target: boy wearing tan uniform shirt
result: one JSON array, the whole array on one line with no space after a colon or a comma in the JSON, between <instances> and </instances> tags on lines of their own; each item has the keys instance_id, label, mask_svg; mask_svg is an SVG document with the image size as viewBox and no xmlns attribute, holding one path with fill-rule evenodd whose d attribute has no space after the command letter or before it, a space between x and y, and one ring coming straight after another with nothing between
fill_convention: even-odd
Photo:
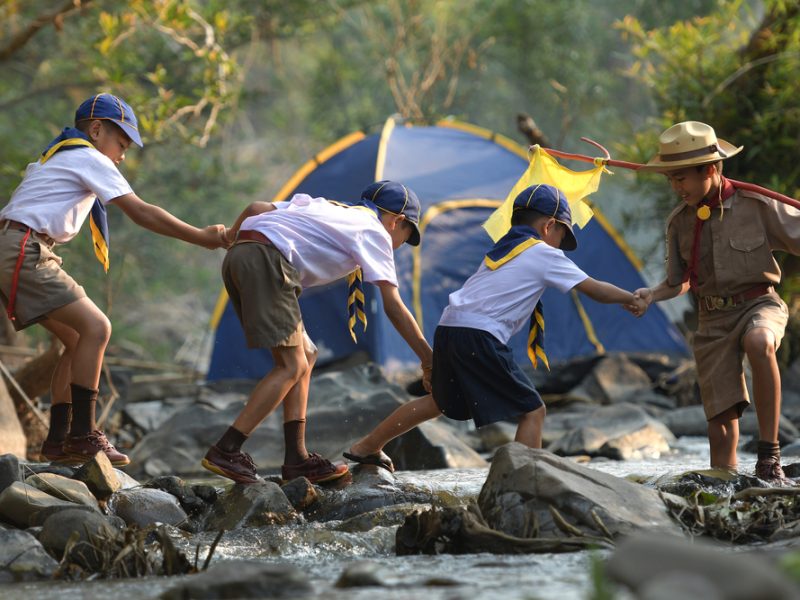
<instances>
[{"instance_id":1,"label":"boy wearing tan uniform shirt","mask_svg":"<svg viewBox=\"0 0 800 600\"><path fill-rule=\"evenodd\" d=\"M717 138L712 127L702 123L691 121L675 125L661 134L659 155L650 160L644 170L663 172L682 202L667 219L667 250L666 279L655 287L637 290L636 294L646 305L692 291L697 299L699 322L693 345L702 400L708 422L711 467L733 469L737 467L738 420L749 403L743 370L743 359L746 354L752 369L754 399L759 428L758 457L755 470L757 477L772 483L786 482L781 466L778 437L781 397L780 374L775 356L788 320L788 308L772 287L780 282L781 272L772 254L776 250L800 255L800 211L763 195L737 188L722 175L722 161L743 150Z\"/></svg>"}]
</instances>

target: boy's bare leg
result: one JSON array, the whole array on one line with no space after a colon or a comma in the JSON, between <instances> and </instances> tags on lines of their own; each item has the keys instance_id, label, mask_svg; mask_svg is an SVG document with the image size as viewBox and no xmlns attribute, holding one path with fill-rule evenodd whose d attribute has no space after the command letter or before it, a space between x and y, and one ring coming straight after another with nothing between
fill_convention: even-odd
<instances>
[{"instance_id":1,"label":"boy's bare leg","mask_svg":"<svg viewBox=\"0 0 800 600\"><path fill-rule=\"evenodd\" d=\"M284 465L290 465L298 464L309 458L305 443L305 431L308 394L311 376L318 353L307 346L305 352L308 368L306 372L294 386L288 392L283 403L285 450Z\"/></svg>"},{"instance_id":2,"label":"boy's bare leg","mask_svg":"<svg viewBox=\"0 0 800 600\"><path fill-rule=\"evenodd\" d=\"M351 446L350 451L353 455L363 456L380 452L389 441L405 433L423 422L436 418L442 414L440 410L434 401L432 395L428 394L410 401L400 406L374 428L371 432Z\"/></svg>"},{"instance_id":3,"label":"boy's bare leg","mask_svg":"<svg viewBox=\"0 0 800 600\"><path fill-rule=\"evenodd\" d=\"M256 427L281 403L292 388L310 371L308 362L302 345L272 348L272 353L275 363L273 368L254 388L246 405L234 422L232 427L248 437Z\"/></svg>"},{"instance_id":4,"label":"boy's bare leg","mask_svg":"<svg viewBox=\"0 0 800 600\"><path fill-rule=\"evenodd\" d=\"M543 425L546 413L546 409L544 405L522 416L519 421L515 438L515 441L532 448L541 448L542 444L542 433Z\"/></svg>"},{"instance_id":5,"label":"boy's bare leg","mask_svg":"<svg viewBox=\"0 0 800 600\"><path fill-rule=\"evenodd\" d=\"M739 427L738 412L736 407L732 407L707 421L710 452L710 463L712 468L736 470L738 461L736 451L739 438Z\"/></svg>"},{"instance_id":6,"label":"boy's bare leg","mask_svg":"<svg viewBox=\"0 0 800 600\"><path fill-rule=\"evenodd\" d=\"M778 437L781 401L781 380L776 355L776 340L772 331L763 327L758 327L747 332L743 339L743 345L752 369L754 401L759 428L759 440L766 442L778 442Z\"/></svg>"},{"instance_id":7,"label":"boy's bare leg","mask_svg":"<svg viewBox=\"0 0 800 600\"><path fill-rule=\"evenodd\" d=\"M103 356L111 334L111 325L107 317L89 298L85 297L55 310L48 314L48 318L44 323L45 327L60 336L66 347L69 340L61 337L59 333L64 334L66 327L76 332L78 338L74 345L70 364L71 378L69 382L94 391L98 388Z\"/></svg>"}]
</instances>

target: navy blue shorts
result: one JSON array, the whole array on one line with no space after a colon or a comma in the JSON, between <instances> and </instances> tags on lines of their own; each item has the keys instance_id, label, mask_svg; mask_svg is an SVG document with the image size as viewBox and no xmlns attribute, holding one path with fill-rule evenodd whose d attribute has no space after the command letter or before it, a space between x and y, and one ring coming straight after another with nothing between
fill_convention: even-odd
<instances>
[{"instance_id":1,"label":"navy blue shorts","mask_svg":"<svg viewBox=\"0 0 800 600\"><path fill-rule=\"evenodd\" d=\"M443 326L439 325L434 333L432 390L434 401L445 416L457 420L473 419L477 427L504 420L513 420L542 406L543 402L540 395L514 360L511 350L488 332L471 328Z\"/></svg>"}]
</instances>

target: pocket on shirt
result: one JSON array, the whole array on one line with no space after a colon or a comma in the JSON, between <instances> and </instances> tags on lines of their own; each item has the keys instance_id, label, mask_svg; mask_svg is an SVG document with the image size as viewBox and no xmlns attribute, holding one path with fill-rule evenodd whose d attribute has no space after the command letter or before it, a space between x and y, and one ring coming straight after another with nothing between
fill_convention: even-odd
<instances>
[{"instance_id":1,"label":"pocket on shirt","mask_svg":"<svg viewBox=\"0 0 800 600\"><path fill-rule=\"evenodd\" d=\"M774 260L769 248L765 248L766 238L764 234L740 236L728 239L731 250L730 255L730 267L734 272L744 274L757 274L772 270Z\"/></svg>"}]
</instances>

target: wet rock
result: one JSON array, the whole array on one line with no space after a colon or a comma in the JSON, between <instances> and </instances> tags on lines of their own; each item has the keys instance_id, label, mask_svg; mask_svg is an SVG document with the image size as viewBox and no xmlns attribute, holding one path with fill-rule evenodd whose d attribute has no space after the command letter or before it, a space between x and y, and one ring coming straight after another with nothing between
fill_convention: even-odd
<instances>
[{"instance_id":1,"label":"wet rock","mask_svg":"<svg viewBox=\"0 0 800 600\"><path fill-rule=\"evenodd\" d=\"M26 528L34 515L42 509L52 506L76 506L71 502L61 500L24 483L18 481L13 483L0 494L0 519L21 528Z\"/></svg>"},{"instance_id":2,"label":"wet rock","mask_svg":"<svg viewBox=\"0 0 800 600\"><path fill-rule=\"evenodd\" d=\"M188 518L187 514L181 507L176 497L171 494L159 489L141 488L117 491L108 501L109 509L128 524L143 527L157 523L161 523L178 526L186 522Z\"/></svg>"},{"instance_id":3,"label":"wet rock","mask_svg":"<svg viewBox=\"0 0 800 600\"><path fill-rule=\"evenodd\" d=\"M675 441L674 436L664 425L650 417L641 407L632 404L624 403L600 408L585 417L584 424L568 432L551 444L547 449L556 454L566 456L580 455L599 456L622 460L645 457L657 457L669 450L669 444Z\"/></svg>"},{"instance_id":4,"label":"wet rock","mask_svg":"<svg viewBox=\"0 0 800 600\"><path fill-rule=\"evenodd\" d=\"M299 477L280 487L292 505L297 511L301 511L305 510L314 504L318 500L319 495L314 485L309 482L305 477Z\"/></svg>"},{"instance_id":5,"label":"wet rock","mask_svg":"<svg viewBox=\"0 0 800 600\"><path fill-rule=\"evenodd\" d=\"M570 395L576 398L581 398L588 402L593 402L603 404L610 404L627 401L628 397L650 391L652 385L650 379L643 369L632 362L623 354L613 354L605 357L596 364L593 369L581 382L578 386L570 391Z\"/></svg>"},{"instance_id":6,"label":"wet rock","mask_svg":"<svg viewBox=\"0 0 800 600\"><path fill-rule=\"evenodd\" d=\"M430 505L415 503L408 503L404 504L393 505L380 508L360 514L345 520L335 528L338 530L348 532L365 532L380 526L386 527L399 525L403 523L408 515L414 512L428 509Z\"/></svg>"},{"instance_id":7,"label":"wet rock","mask_svg":"<svg viewBox=\"0 0 800 600\"><path fill-rule=\"evenodd\" d=\"M28 532L15 530L0 530L0 583L12 583L38 580L51 578L58 567L58 563L48 554L36 538Z\"/></svg>"},{"instance_id":8,"label":"wet rock","mask_svg":"<svg viewBox=\"0 0 800 600\"><path fill-rule=\"evenodd\" d=\"M512 443L499 449L494 456L488 477L480 493L478 501L481 513L490 527L517 537L565 537L564 529L592 536L603 536L615 538L642 529L669 532L679 531L678 525L672 521L657 491L587 468L543 450L531 449L517 443Z\"/></svg>"},{"instance_id":9,"label":"wet rock","mask_svg":"<svg viewBox=\"0 0 800 600\"><path fill-rule=\"evenodd\" d=\"M397 470L416 470L481 467L487 466L487 462L467 444L461 440L452 429L436 421L429 421L422 424L387 444L384 450L392 459Z\"/></svg>"},{"instance_id":10,"label":"wet rock","mask_svg":"<svg viewBox=\"0 0 800 600\"><path fill-rule=\"evenodd\" d=\"M25 463L23 468L26 475L31 474L50 473L62 476L68 478L74 478L75 470L77 469L70 466L45 463Z\"/></svg>"},{"instance_id":11,"label":"wet rock","mask_svg":"<svg viewBox=\"0 0 800 600\"><path fill-rule=\"evenodd\" d=\"M306 573L290 565L272 565L254 561L227 561L214 564L205 572L185 577L181 582L166 591L160 596L161 600L210 600L248 598L298 598L310 594L313 590Z\"/></svg>"},{"instance_id":12,"label":"wet rock","mask_svg":"<svg viewBox=\"0 0 800 600\"><path fill-rule=\"evenodd\" d=\"M338 490L325 490L321 498L305 515L309 519L320 521L343 520L384 507L405 503L429 503L433 501L431 493L409 487L402 487L393 475L384 469L373 466L355 466L352 471L352 480L350 484Z\"/></svg>"},{"instance_id":13,"label":"wet rock","mask_svg":"<svg viewBox=\"0 0 800 600\"><path fill-rule=\"evenodd\" d=\"M120 469L115 468L113 469L120 486L118 489L129 489L141 486L141 483Z\"/></svg>"},{"instance_id":14,"label":"wet rock","mask_svg":"<svg viewBox=\"0 0 800 600\"><path fill-rule=\"evenodd\" d=\"M196 495L192 487L178 477L172 476L166 476L153 479L147 483L145 487L163 490L176 498L185 512L193 517L198 517L204 514L209 505L201 498Z\"/></svg>"},{"instance_id":15,"label":"wet rock","mask_svg":"<svg viewBox=\"0 0 800 600\"><path fill-rule=\"evenodd\" d=\"M103 500L121 488L121 484L111 463L106 454L102 452L98 452L92 459L80 467L75 473L74 477L76 480L84 482L91 491L98 499Z\"/></svg>"},{"instance_id":16,"label":"wet rock","mask_svg":"<svg viewBox=\"0 0 800 600\"><path fill-rule=\"evenodd\" d=\"M662 421L672 432L676 436L707 436L707 421L702 406L688 406L671 411L662 417ZM758 436L758 425L755 410L747 409L739 421L740 435ZM779 423L779 441L783 446L798 439L798 430L785 416L781 416Z\"/></svg>"},{"instance_id":17,"label":"wet rock","mask_svg":"<svg viewBox=\"0 0 800 600\"><path fill-rule=\"evenodd\" d=\"M97 563L95 552L92 547L98 539L116 537L117 529L102 515L96 512L77 509L66 509L50 515L43 523L39 541L53 556L60 560L63 556L68 544L73 536L77 536L77 542L70 554L70 559L85 567L89 568Z\"/></svg>"},{"instance_id":18,"label":"wet rock","mask_svg":"<svg viewBox=\"0 0 800 600\"><path fill-rule=\"evenodd\" d=\"M33 474L27 478L25 482L30 485L55 497L75 503L92 507L99 510L99 506L96 498L90 491L85 483L77 480L50 473Z\"/></svg>"},{"instance_id":19,"label":"wet rock","mask_svg":"<svg viewBox=\"0 0 800 600\"><path fill-rule=\"evenodd\" d=\"M493 423L477 429L477 433L481 442L484 451L491 451L514 440L516 433L517 426L513 423L500 421Z\"/></svg>"},{"instance_id":20,"label":"wet rock","mask_svg":"<svg viewBox=\"0 0 800 600\"><path fill-rule=\"evenodd\" d=\"M190 487L195 495L208 505L214 504L217 500L219 495L216 488L210 485L201 484L197 484Z\"/></svg>"},{"instance_id":21,"label":"wet rock","mask_svg":"<svg viewBox=\"0 0 800 600\"><path fill-rule=\"evenodd\" d=\"M255 527L278 523L283 523L296 518L296 513L286 496L278 485L269 481L260 481L253 484L236 484L220 497L214 505L206 523L206 530L234 529L240 527Z\"/></svg>"},{"instance_id":22,"label":"wet rock","mask_svg":"<svg viewBox=\"0 0 800 600\"><path fill-rule=\"evenodd\" d=\"M0 493L13 483L21 480L19 462L18 458L13 454L5 454L0 457Z\"/></svg>"},{"instance_id":23,"label":"wet rock","mask_svg":"<svg viewBox=\"0 0 800 600\"><path fill-rule=\"evenodd\" d=\"M629 587L638 598L664 598L689 597L718 598L728 600L783 600L796 599L798 595L796 587L783 575L768 563L757 556L740 556L732 554L724 549L704 544L697 539L691 542L672 536L636 535L622 542L607 563L607 573L612 579ZM688 591L687 586L696 592L704 591L702 596L683 596L673 587L671 596L662 595L668 584L682 581L681 587Z\"/></svg>"},{"instance_id":24,"label":"wet rock","mask_svg":"<svg viewBox=\"0 0 800 600\"><path fill-rule=\"evenodd\" d=\"M718 498L730 496L745 489L753 487L765 487L764 483L754 476L735 473L726 470L716 469L690 471L677 474L666 474L656 478L652 483L656 488L667 493L687 498L700 493L709 494Z\"/></svg>"},{"instance_id":25,"label":"wet rock","mask_svg":"<svg viewBox=\"0 0 800 600\"><path fill-rule=\"evenodd\" d=\"M91 513L97 513L98 511L94 508L90 506L74 504L68 504L48 507L39 511L31 517L29 522L32 527L41 527L46 520L51 516L59 512L67 510L82 510Z\"/></svg>"},{"instance_id":26,"label":"wet rock","mask_svg":"<svg viewBox=\"0 0 800 600\"><path fill-rule=\"evenodd\" d=\"M787 477L794 479L800 478L800 462L796 462L788 464L785 461L783 466L784 472Z\"/></svg>"},{"instance_id":27,"label":"wet rock","mask_svg":"<svg viewBox=\"0 0 800 600\"><path fill-rule=\"evenodd\" d=\"M0 378L0 454L12 454L21 458L25 458L27 441L24 431L17 416L14 402L10 395L4 378Z\"/></svg>"},{"instance_id":28,"label":"wet rock","mask_svg":"<svg viewBox=\"0 0 800 600\"><path fill-rule=\"evenodd\" d=\"M377 563L369 561L362 561L347 566L342 573L333 587L340 588L369 587L380 587L386 585L387 574L385 568L381 565Z\"/></svg>"}]
</instances>

